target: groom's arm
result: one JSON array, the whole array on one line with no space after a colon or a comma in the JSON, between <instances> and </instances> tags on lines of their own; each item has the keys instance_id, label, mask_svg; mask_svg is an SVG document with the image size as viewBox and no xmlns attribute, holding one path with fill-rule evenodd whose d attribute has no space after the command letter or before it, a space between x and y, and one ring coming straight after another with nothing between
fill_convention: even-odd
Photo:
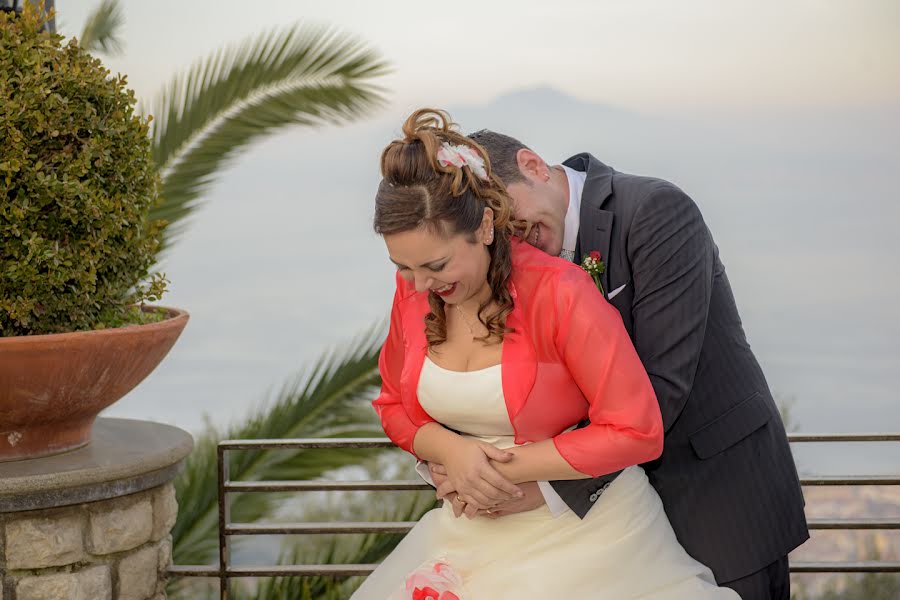
<instances>
[{"instance_id":1,"label":"groom's arm","mask_svg":"<svg viewBox=\"0 0 900 600\"><path fill-rule=\"evenodd\" d=\"M559 516L567 508L571 510L581 518L585 517L587 513L606 488L622 471L615 472L595 478L576 480L558 480L546 482L546 485L540 485L540 491L546 504L554 516ZM578 428L585 427L589 422L585 420L578 424Z\"/></svg>"},{"instance_id":2,"label":"groom's arm","mask_svg":"<svg viewBox=\"0 0 900 600\"><path fill-rule=\"evenodd\" d=\"M688 195L670 183L659 181L640 204L635 213L628 236L627 253L631 265L634 297L631 309L635 348L649 376L660 405L665 431L669 430L680 414L691 391L705 334L717 250L698 208ZM616 474L588 480L551 482L552 486L575 512L583 517L599 496L603 488Z\"/></svg>"},{"instance_id":3,"label":"groom's arm","mask_svg":"<svg viewBox=\"0 0 900 600\"><path fill-rule=\"evenodd\" d=\"M633 340L638 354L649 376L660 406L665 430L669 430L680 415L691 391L705 337L717 252L715 244L698 208L691 198L671 183L661 182L658 188L638 207L630 232L627 250L631 266L635 293L631 311L633 323Z\"/></svg>"}]
</instances>

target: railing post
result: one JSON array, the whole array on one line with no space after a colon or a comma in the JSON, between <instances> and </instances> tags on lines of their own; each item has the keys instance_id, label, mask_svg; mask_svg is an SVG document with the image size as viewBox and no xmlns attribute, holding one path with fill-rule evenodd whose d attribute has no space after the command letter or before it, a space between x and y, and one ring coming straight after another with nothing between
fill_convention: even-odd
<instances>
[{"instance_id":1,"label":"railing post","mask_svg":"<svg viewBox=\"0 0 900 600\"><path fill-rule=\"evenodd\" d=\"M220 600L229 600L229 587L228 568L230 564L230 557L229 538L226 529L230 520L230 509L226 489L226 484L229 479L229 464L227 459L225 447L221 443L217 447L217 460L218 510L219 558L219 566L218 573L220 593Z\"/></svg>"}]
</instances>

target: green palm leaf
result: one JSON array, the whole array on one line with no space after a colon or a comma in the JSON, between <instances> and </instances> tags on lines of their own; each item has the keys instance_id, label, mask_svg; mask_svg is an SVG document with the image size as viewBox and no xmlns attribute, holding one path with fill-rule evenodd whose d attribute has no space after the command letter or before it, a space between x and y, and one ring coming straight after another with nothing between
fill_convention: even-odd
<instances>
[{"instance_id":1,"label":"green palm leaf","mask_svg":"<svg viewBox=\"0 0 900 600\"><path fill-rule=\"evenodd\" d=\"M286 30L266 32L241 44L217 51L174 78L151 105L154 158L163 177L162 203L151 216L171 223L164 244L169 243L184 230L184 220L196 207L218 172L251 143L287 125L313 126L346 123L368 113L383 102L383 91L372 80L386 72L386 63L361 41L330 28L297 25Z\"/></svg>"},{"instance_id":2,"label":"green palm leaf","mask_svg":"<svg viewBox=\"0 0 900 600\"><path fill-rule=\"evenodd\" d=\"M207 564L217 559L217 491L216 446L221 439L248 439L342 437L381 437L383 432L368 403L380 384L377 363L384 327L371 329L343 350L330 353L321 358L308 373L285 386L271 406L263 408L244 423L230 428L222 434L212 429L199 438L183 472L175 482L179 508L178 520L172 531L175 564ZM373 450L348 450L333 452L315 450L230 452L230 477L234 480L287 479L315 479L330 471L357 463L373 455ZM268 513L280 498L274 494L232 494L232 520L246 522L253 521Z\"/></svg>"},{"instance_id":3,"label":"green palm leaf","mask_svg":"<svg viewBox=\"0 0 900 600\"><path fill-rule=\"evenodd\" d=\"M120 35L121 29L125 21L124 15L118 0L103 0L89 16L79 39L79 44L86 50L90 52L101 52L111 55L117 55L123 51L124 45Z\"/></svg>"},{"instance_id":4,"label":"green palm leaf","mask_svg":"<svg viewBox=\"0 0 900 600\"><path fill-rule=\"evenodd\" d=\"M333 520L376 521L417 521L428 511L437 505L432 491L419 492L366 492L354 494L334 494L328 504L304 514L302 520L319 522ZM368 564L381 562L396 546L406 534L341 534L309 536L284 544L278 564ZM321 576L307 577L276 577L263 579L257 584L237 584L233 586L234 600L276 600L280 599L303 600L346 600L361 582L361 578L344 578ZM400 476L407 479L415 477L407 454L394 451L390 456L394 463L404 465ZM368 468L368 479L383 479L385 475Z\"/></svg>"}]
</instances>

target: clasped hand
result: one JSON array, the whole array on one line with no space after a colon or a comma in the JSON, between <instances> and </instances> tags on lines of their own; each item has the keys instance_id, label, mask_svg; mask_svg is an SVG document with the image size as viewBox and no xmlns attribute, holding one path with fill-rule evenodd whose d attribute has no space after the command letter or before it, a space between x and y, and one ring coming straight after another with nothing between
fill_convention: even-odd
<instances>
[{"instance_id":1,"label":"clasped hand","mask_svg":"<svg viewBox=\"0 0 900 600\"><path fill-rule=\"evenodd\" d=\"M438 498L452 503L454 514L458 517L465 513L470 519L481 511L485 511L511 499L524 497L523 491L498 472L491 462L506 463L514 459L512 453L497 448L489 443L464 439L444 460L442 472L446 474L446 480L439 485L436 494Z\"/></svg>"}]
</instances>

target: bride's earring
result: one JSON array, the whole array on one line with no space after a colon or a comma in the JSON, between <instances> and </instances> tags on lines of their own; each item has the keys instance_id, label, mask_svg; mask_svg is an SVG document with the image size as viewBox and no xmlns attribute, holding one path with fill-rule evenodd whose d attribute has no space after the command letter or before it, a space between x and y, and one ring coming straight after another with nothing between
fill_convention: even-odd
<instances>
[{"instance_id":1,"label":"bride's earring","mask_svg":"<svg viewBox=\"0 0 900 600\"><path fill-rule=\"evenodd\" d=\"M494 237L494 232L492 228L488 234L485 244L486 245L488 246L492 244Z\"/></svg>"}]
</instances>

